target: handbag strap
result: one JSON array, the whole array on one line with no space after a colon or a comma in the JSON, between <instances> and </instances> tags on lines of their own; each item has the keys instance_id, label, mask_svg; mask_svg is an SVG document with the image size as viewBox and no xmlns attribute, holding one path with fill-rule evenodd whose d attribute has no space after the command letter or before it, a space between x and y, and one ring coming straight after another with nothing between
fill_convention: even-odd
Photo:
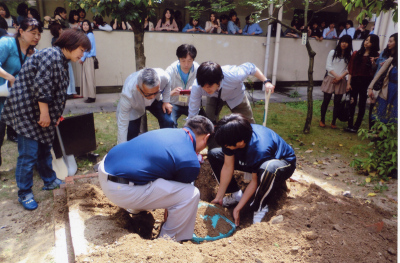
<instances>
[{"instance_id":1,"label":"handbag strap","mask_svg":"<svg viewBox=\"0 0 400 263\"><path fill-rule=\"evenodd\" d=\"M20 61L21 65L21 69L25 61L28 53L29 48L28 48L24 57L23 59L22 57L22 53L18 39L19 38L15 38L18 51Z\"/></svg>"}]
</instances>

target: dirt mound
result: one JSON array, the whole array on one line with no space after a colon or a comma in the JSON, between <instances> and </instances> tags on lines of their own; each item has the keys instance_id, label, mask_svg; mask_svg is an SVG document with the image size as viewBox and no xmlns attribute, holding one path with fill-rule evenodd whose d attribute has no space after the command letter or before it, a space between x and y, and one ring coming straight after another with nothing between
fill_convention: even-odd
<instances>
[{"instance_id":1,"label":"dirt mound","mask_svg":"<svg viewBox=\"0 0 400 263\"><path fill-rule=\"evenodd\" d=\"M78 205L81 212L89 214L85 222L85 233L97 232L95 236L87 234L91 253L77 257L77 262L240 262L389 262L395 262L397 258L397 223L392 219L393 215L361 200L331 195L316 185L304 183L287 183L291 192L280 191L280 198L270 205L270 211L260 224L251 225L252 214L245 210L241 214L241 224L232 236L212 242L205 242L198 244L189 241L181 244L170 240L156 239L163 221L163 209L132 215L110 203L102 194L98 187L91 185L81 186L82 194L79 190L75 197L86 196L82 205ZM211 173L203 172L210 167L203 165L201 175L196 183L202 194L210 200L215 189L205 182L212 183L214 179ZM279 223L274 223L277 216L283 220ZM88 194L84 193L86 187L92 187ZM232 208L226 210L231 216Z\"/></svg>"}]
</instances>

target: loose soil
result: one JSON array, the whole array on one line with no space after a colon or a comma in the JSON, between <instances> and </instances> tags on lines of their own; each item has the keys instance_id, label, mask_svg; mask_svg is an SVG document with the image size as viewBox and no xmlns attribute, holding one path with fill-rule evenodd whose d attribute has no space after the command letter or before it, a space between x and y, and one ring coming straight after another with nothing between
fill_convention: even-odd
<instances>
[{"instance_id":1,"label":"loose soil","mask_svg":"<svg viewBox=\"0 0 400 263\"><path fill-rule=\"evenodd\" d=\"M297 182L287 182L288 190L282 189L275 194L275 201L270 204L270 211L261 223L252 225L252 214L245 208L241 215L241 223L236 232L230 237L211 242L194 243L190 241L181 243L157 238L163 222L163 209L132 215L112 204L103 194L96 182L91 184L83 183L68 188L68 202L70 209L78 209L85 222L85 237L88 242L88 253L77 256L77 262L272 262L395 262L397 258L397 220L393 219L393 212L389 211L360 199L332 195L317 185L302 179L300 173L296 172L294 178L300 178ZM207 202L211 201L217 186L212 174L207 160L202 166L202 171L196 183L203 198L208 196ZM203 235L212 233L207 223L196 224L195 232ZM199 209L199 215L216 213L209 209ZM277 216L283 217L283 222L272 223ZM233 207L225 210L230 220ZM241 178L241 174L236 172L236 178Z\"/></svg>"},{"instance_id":2,"label":"loose soil","mask_svg":"<svg viewBox=\"0 0 400 263\"><path fill-rule=\"evenodd\" d=\"M348 163L338 155L326 160L315 160L299 155L298 168L293 176L298 182L287 182L288 192L282 189L275 195L274 201L270 205L270 211L260 224L252 225L252 214L246 206L241 214L240 225L232 236L215 241L198 244L189 241L181 243L157 238L164 220L164 210L158 210L132 215L111 203L103 194L96 179L75 181L74 186L67 188L68 200L48 198L52 191L39 191L43 184L35 175L34 192L40 207L34 211L25 211L13 197L3 202L0 211L0 237L0 262L54 262L54 226L63 221L66 209L78 211L84 223L84 237L87 242L87 252L76 256L76 262L323 262L397 262L397 180L390 180L387 185L388 190L373 197L368 197L376 182L360 186L366 177L355 174L353 170L348 168ZM200 190L202 201L211 202L217 190L217 183L206 160L202 167L199 177L195 184ZM235 172L235 177L243 189L247 186L240 172ZM230 221L233 207L224 209ZM276 224L272 223L277 216L283 216L283 221ZM350 191L353 198L349 198L342 195L344 191ZM2 177L0 180L13 180ZM196 225L196 231L200 231Z\"/></svg>"}]
</instances>

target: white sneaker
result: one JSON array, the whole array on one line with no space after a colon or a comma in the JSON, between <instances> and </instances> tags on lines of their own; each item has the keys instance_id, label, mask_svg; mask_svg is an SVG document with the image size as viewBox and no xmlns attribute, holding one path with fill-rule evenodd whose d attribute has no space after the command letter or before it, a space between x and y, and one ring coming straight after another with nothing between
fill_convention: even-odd
<instances>
[{"instance_id":1,"label":"white sneaker","mask_svg":"<svg viewBox=\"0 0 400 263\"><path fill-rule=\"evenodd\" d=\"M262 211L258 211L254 212L253 220L253 224L258 223L262 222L261 221L264 217L269 211L268 205L267 205L260 210Z\"/></svg>"},{"instance_id":2,"label":"white sneaker","mask_svg":"<svg viewBox=\"0 0 400 263\"><path fill-rule=\"evenodd\" d=\"M225 206L225 207L237 204L240 200L242 196L243 192L240 190L238 191L233 193L229 196L225 196L223 199L223 206Z\"/></svg>"},{"instance_id":3,"label":"white sneaker","mask_svg":"<svg viewBox=\"0 0 400 263\"><path fill-rule=\"evenodd\" d=\"M135 215L140 213L141 211L142 210L130 209L126 209L127 212L131 214L135 214Z\"/></svg>"}]
</instances>

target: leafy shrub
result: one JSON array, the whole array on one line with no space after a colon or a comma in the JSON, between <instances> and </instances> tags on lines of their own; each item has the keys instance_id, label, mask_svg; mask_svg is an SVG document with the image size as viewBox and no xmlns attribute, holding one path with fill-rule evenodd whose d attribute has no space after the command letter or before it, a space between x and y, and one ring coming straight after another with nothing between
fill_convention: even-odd
<instances>
[{"instance_id":1,"label":"leafy shrub","mask_svg":"<svg viewBox=\"0 0 400 263\"><path fill-rule=\"evenodd\" d=\"M367 157L365 158L354 158L349 166L354 167L359 170L362 169L370 173L372 172L376 172L378 176L386 180L390 177L397 177L397 157L398 153L397 130L398 130L397 123L385 123L378 121L376 121L372 128L373 132L372 133L365 129L360 129L358 132L358 136L362 137L362 141L366 139L372 141L365 147L359 146L358 149L365 150Z\"/></svg>"}]
</instances>

